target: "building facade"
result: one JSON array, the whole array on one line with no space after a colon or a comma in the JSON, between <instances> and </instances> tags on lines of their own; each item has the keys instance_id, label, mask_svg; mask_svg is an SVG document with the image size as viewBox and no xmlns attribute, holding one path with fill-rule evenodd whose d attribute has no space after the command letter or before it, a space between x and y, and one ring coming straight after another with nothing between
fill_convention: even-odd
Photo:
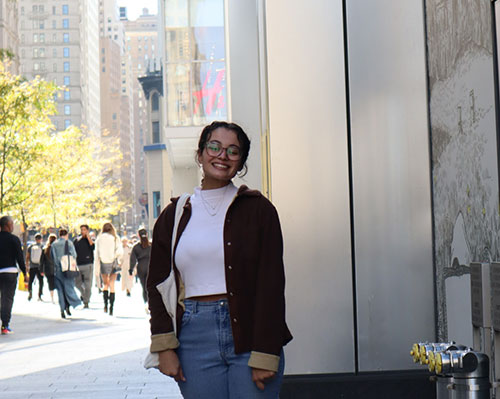
<instances>
[{"instance_id":1,"label":"building facade","mask_svg":"<svg viewBox=\"0 0 500 399\"><path fill-rule=\"evenodd\" d=\"M287 1L189 0L181 2L165 0L160 1L164 113L156 151L165 151L164 166L172 176L163 189L176 196L199 184L199 173L193 164L197 138L202 126L214 119L226 119L242 125L253 140L248 175L243 182L269 196L279 211L284 236L287 283L287 317L294 339L286 348L286 376L281 397L331 397L331 393L347 398L432 397L436 393L407 353L413 342L453 340L472 346L469 262L488 262L500 258L498 227L498 123L500 115L496 44L492 1L476 0L467 2L438 0L395 2L389 0L363 1ZM168 195L163 196L161 208L168 203ZM370 389L376 380L381 391ZM149 141L157 138L151 128Z\"/></svg>"},{"instance_id":2,"label":"building facade","mask_svg":"<svg viewBox=\"0 0 500 399\"><path fill-rule=\"evenodd\" d=\"M498 262L500 255L498 200L500 196L498 140L500 114L498 74L500 1L474 0L469 2L432 0L395 3L389 0L333 2L206 0L178 2L162 0L160 38L163 43L163 94L153 74L142 81L151 106L147 145L148 162L156 166L149 174L150 188L177 196L199 184L199 173L193 164L198 134L210 117L200 120L198 100L206 95L205 112L210 104L225 105L215 117L240 123L253 140L248 164L250 172L243 183L259 189L271 199L279 211L285 245L287 319L294 338L285 349L287 368L281 398L339 397L352 398L410 398L435 397L435 387L428 382L428 374L407 355L413 342L453 341L473 347L471 304L471 262ZM219 42L197 32L198 10L217 27L216 12L223 17L224 58L209 57L209 65L225 62L225 82L205 73L206 80L200 80L197 52L206 46L216 51ZM161 113L153 114L152 93L159 92ZM162 126L158 135L152 125L158 119ZM168 204L168 195L163 195L159 209Z\"/></svg>"},{"instance_id":3,"label":"building facade","mask_svg":"<svg viewBox=\"0 0 500 399\"><path fill-rule=\"evenodd\" d=\"M125 205L115 221L120 226L122 233L138 229L134 219L135 161L133 156L134 122L131 104L133 99L130 97L132 81L127 78L129 74L125 71L128 55L125 45L124 25L119 18L116 0L99 0L100 63L101 99L101 121L104 139L115 141L123 157L120 163L114 170L115 176L121 183L120 199Z\"/></svg>"},{"instance_id":4,"label":"building facade","mask_svg":"<svg viewBox=\"0 0 500 399\"><path fill-rule=\"evenodd\" d=\"M6 0L2 0L0 3L0 47L6 54L5 60L10 60L11 63L9 69L12 73L17 74L19 73L19 45L18 22L18 8L16 2Z\"/></svg>"},{"instance_id":5,"label":"building facade","mask_svg":"<svg viewBox=\"0 0 500 399\"><path fill-rule=\"evenodd\" d=\"M148 205L151 210L149 217L149 226L152 227L161 210L168 204L171 197L179 193L191 191L200 182L200 171L195 161L195 153L198 137L204 125L216 120L225 120L229 118L231 103L228 98L226 56L227 52L224 1L217 1L160 2L159 42L161 49L162 80L160 82L155 75L160 71L159 66L151 75L144 78L143 83L145 93L152 95L148 104L150 118L147 125L144 150L147 157ZM157 95L161 106L157 110Z\"/></svg>"},{"instance_id":6,"label":"building facade","mask_svg":"<svg viewBox=\"0 0 500 399\"><path fill-rule=\"evenodd\" d=\"M19 13L20 59L20 73L30 79L39 76L46 80L53 81L59 86L64 87L57 100L58 114L52 117L56 130L63 130L72 125L82 127L92 134L100 136L99 38L98 9L98 0L81 1L77 0L59 0L47 1L21 0L17 2Z\"/></svg>"},{"instance_id":7,"label":"building facade","mask_svg":"<svg viewBox=\"0 0 500 399\"><path fill-rule=\"evenodd\" d=\"M158 16L149 14L148 10L144 9L142 15L134 21L127 20L126 9L121 9L120 13L125 29L125 46L127 54L127 58L123 60L122 71L126 70L125 80L132 82L129 89L122 86L122 90L131 92L133 116L134 120L134 141L133 145L134 151L135 190L134 197L134 219L140 224L147 227L150 210L148 204L146 161L144 150L146 142L146 134L148 119L146 98L138 78L145 75L151 70L155 70L155 60L160 59L160 50L158 40Z\"/></svg>"},{"instance_id":8,"label":"building facade","mask_svg":"<svg viewBox=\"0 0 500 399\"><path fill-rule=\"evenodd\" d=\"M147 122L144 126L145 140L144 150L146 163L146 188L148 195L148 206L149 212L148 223L150 230L164 207L165 197L171 193L172 181L173 174L166 146L163 139L163 131L162 126L165 119L166 108L163 93L163 73L161 69L148 71L146 75L139 78L144 94L146 102Z\"/></svg>"}]
</instances>

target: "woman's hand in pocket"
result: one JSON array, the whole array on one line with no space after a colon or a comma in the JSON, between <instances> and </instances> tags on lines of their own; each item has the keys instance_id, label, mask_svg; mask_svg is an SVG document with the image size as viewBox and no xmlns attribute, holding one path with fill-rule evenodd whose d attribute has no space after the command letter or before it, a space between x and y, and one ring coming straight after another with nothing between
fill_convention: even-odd
<instances>
[{"instance_id":1,"label":"woman's hand in pocket","mask_svg":"<svg viewBox=\"0 0 500 399\"><path fill-rule=\"evenodd\" d=\"M164 374L175 379L177 381L186 381L186 378L184 377L181 365L177 355L175 351L170 349L160 352L159 353L159 370Z\"/></svg>"},{"instance_id":2,"label":"woman's hand in pocket","mask_svg":"<svg viewBox=\"0 0 500 399\"><path fill-rule=\"evenodd\" d=\"M274 377L276 373L272 371L268 370L260 369L256 368L252 368L252 380L256 385L258 389L263 390L264 390L266 382Z\"/></svg>"}]
</instances>

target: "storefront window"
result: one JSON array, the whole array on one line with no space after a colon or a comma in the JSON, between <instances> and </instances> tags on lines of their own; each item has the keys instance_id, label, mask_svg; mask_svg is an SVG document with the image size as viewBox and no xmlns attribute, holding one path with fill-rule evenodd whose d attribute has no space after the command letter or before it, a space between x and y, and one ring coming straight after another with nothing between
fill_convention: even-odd
<instances>
[{"instance_id":1,"label":"storefront window","mask_svg":"<svg viewBox=\"0 0 500 399\"><path fill-rule=\"evenodd\" d=\"M153 121L152 124L152 143L155 144L160 143L160 136L159 121Z\"/></svg>"},{"instance_id":2,"label":"storefront window","mask_svg":"<svg viewBox=\"0 0 500 399\"><path fill-rule=\"evenodd\" d=\"M166 30L165 35L166 51L167 111L168 115L167 122L169 126L178 126L203 125L214 120L227 118L225 45L224 28L224 0L166 0Z\"/></svg>"},{"instance_id":3,"label":"storefront window","mask_svg":"<svg viewBox=\"0 0 500 399\"><path fill-rule=\"evenodd\" d=\"M161 196L159 191L154 191L153 194L153 217L156 219L160 215L161 211Z\"/></svg>"}]
</instances>

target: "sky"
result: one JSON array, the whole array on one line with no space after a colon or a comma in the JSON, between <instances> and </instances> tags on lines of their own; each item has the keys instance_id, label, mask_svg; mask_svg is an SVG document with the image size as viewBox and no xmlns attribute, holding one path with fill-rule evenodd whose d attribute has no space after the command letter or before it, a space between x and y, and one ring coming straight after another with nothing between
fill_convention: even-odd
<instances>
[{"instance_id":1,"label":"sky","mask_svg":"<svg viewBox=\"0 0 500 399\"><path fill-rule=\"evenodd\" d=\"M158 0L143 0L139 1L135 0L117 0L118 7L123 7L123 6L127 7L127 15L129 20L134 20L138 18L142 13L142 8L148 8L150 14L157 14L157 6Z\"/></svg>"}]
</instances>

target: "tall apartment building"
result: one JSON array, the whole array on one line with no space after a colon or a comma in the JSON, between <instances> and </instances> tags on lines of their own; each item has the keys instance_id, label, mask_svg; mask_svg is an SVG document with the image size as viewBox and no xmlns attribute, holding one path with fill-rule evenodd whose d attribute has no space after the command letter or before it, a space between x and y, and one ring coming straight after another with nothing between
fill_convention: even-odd
<instances>
[{"instance_id":1,"label":"tall apartment building","mask_svg":"<svg viewBox=\"0 0 500 399\"><path fill-rule=\"evenodd\" d=\"M125 47L125 37L123 24L119 18L116 0L99 0L99 24L101 99L101 121L103 133L112 138L118 140L120 150L123 155L123 160L115 169L116 176L121 182L122 187L120 196L125 205L120 214L120 219L115 221L123 228L136 229L138 225L135 215L139 212L137 202L134 198L135 186L135 173L133 152L134 128L134 119L131 111L133 108L131 94L132 90L126 88L132 84L129 71L125 70L128 57Z\"/></svg>"},{"instance_id":2,"label":"tall apartment building","mask_svg":"<svg viewBox=\"0 0 500 399\"><path fill-rule=\"evenodd\" d=\"M141 86L137 78L146 75L147 71L155 69L155 61L160 59L160 47L158 41L158 27L159 23L157 15L150 15L148 9L143 9L142 15L135 21L127 20L125 8L120 8L120 15L125 28L127 58L122 67L122 76L126 76L124 70L131 70L131 87L133 102L133 116L135 124L134 150L135 166L135 203L139 206L136 219L143 225L148 226L148 217L145 157L144 150L148 122L147 103ZM123 85L121 90L127 90Z\"/></svg>"},{"instance_id":3,"label":"tall apartment building","mask_svg":"<svg viewBox=\"0 0 500 399\"><path fill-rule=\"evenodd\" d=\"M79 0L81 19L80 40L82 52L82 59L80 60L82 67L82 74L85 78L82 87L82 105L83 103L82 116L83 120L90 130L97 133L101 131L100 122L101 124L100 111L101 113L100 100L99 63L99 49L98 45L99 41L98 20L98 0ZM64 3L64 0L58 2Z\"/></svg>"},{"instance_id":4,"label":"tall apartment building","mask_svg":"<svg viewBox=\"0 0 500 399\"><path fill-rule=\"evenodd\" d=\"M57 105L58 113L52 118L57 130L63 130L71 125L83 126L96 136L100 134L100 106L98 4L98 0L18 0L20 45L20 72L29 79L38 75L45 79L65 88L60 94Z\"/></svg>"},{"instance_id":5,"label":"tall apartment building","mask_svg":"<svg viewBox=\"0 0 500 399\"><path fill-rule=\"evenodd\" d=\"M131 198L133 224L136 229L144 224L141 219L141 207L137 195L135 144L135 136L137 120L135 118L134 109L133 82L133 78L130 53L126 50L126 46L121 58L121 95L123 109L126 110L121 120L125 123L125 120L128 116L130 129L128 142L129 152L128 156L130 164Z\"/></svg>"},{"instance_id":6,"label":"tall apartment building","mask_svg":"<svg viewBox=\"0 0 500 399\"><path fill-rule=\"evenodd\" d=\"M7 51L12 55L10 67L11 72L17 74L19 71L19 46L18 23L18 11L16 2L5 0L0 0L0 49Z\"/></svg>"}]
</instances>

